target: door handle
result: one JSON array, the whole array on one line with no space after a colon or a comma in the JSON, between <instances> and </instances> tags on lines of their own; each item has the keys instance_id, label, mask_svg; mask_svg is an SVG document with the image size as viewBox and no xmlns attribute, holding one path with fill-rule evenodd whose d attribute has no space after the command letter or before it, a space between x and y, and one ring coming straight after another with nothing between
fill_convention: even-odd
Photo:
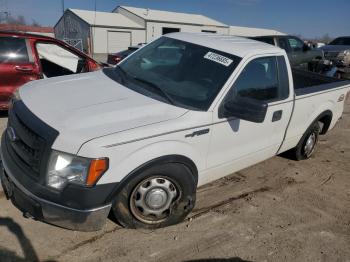
<instances>
[{"instance_id":1,"label":"door handle","mask_svg":"<svg viewBox=\"0 0 350 262\"><path fill-rule=\"evenodd\" d=\"M273 114L272 118L272 122L276 122L280 120L281 120L283 111L281 110L277 110L279 111L275 111Z\"/></svg>"},{"instance_id":2,"label":"door handle","mask_svg":"<svg viewBox=\"0 0 350 262\"><path fill-rule=\"evenodd\" d=\"M33 70L33 68L29 67L15 66L15 70L23 72L32 72Z\"/></svg>"}]
</instances>

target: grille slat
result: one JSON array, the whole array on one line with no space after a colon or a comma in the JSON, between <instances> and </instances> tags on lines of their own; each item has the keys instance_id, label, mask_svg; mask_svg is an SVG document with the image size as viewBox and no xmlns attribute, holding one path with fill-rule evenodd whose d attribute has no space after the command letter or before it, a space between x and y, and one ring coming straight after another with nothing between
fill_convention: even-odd
<instances>
[{"instance_id":1,"label":"grille slat","mask_svg":"<svg viewBox=\"0 0 350 262\"><path fill-rule=\"evenodd\" d=\"M338 57L339 53L339 51L328 51L324 53L325 58L332 59L336 59Z\"/></svg>"},{"instance_id":2,"label":"grille slat","mask_svg":"<svg viewBox=\"0 0 350 262\"><path fill-rule=\"evenodd\" d=\"M11 126L15 131L17 135L28 147L39 150L41 146L42 142L39 136L37 135L33 132L27 127L25 125L15 114L12 110L9 114L9 126Z\"/></svg>"},{"instance_id":3,"label":"grille slat","mask_svg":"<svg viewBox=\"0 0 350 262\"><path fill-rule=\"evenodd\" d=\"M40 164L45 148L45 140L34 132L22 122L13 110L9 110L8 128L12 128L15 134L15 139L11 139L7 133L6 137L15 156L16 156L20 163L24 164L26 168L29 168L32 172L29 173L32 174L38 179L40 175Z\"/></svg>"}]
</instances>

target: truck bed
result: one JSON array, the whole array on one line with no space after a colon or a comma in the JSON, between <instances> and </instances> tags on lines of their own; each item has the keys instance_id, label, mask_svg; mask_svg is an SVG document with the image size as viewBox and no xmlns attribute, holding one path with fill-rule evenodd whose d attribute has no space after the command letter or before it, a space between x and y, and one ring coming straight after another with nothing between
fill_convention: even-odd
<instances>
[{"instance_id":1,"label":"truck bed","mask_svg":"<svg viewBox=\"0 0 350 262\"><path fill-rule=\"evenodd\" d=\"M324 91L331 89L338 88L345 86L350 84L350 81L329 77L315 73L299 69L294 68L292 71L294 86L296 96L298 96Z\"/></svg>"}]
</instances>

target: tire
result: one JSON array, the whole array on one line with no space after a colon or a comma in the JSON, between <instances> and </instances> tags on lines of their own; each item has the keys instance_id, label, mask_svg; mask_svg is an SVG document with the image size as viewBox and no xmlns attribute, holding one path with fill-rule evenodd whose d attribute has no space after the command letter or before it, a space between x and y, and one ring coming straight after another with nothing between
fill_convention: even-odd
<instances>
[{"instance_id":1,"label":"tire","mask_svg":"<svg viewBox=\"0 0 350 262\"><path fill-rule=\"evenodd\" d=\"M308 159L312 156L315 151L319 136L320 130L321 130L318 121L317 121L312 124L304 134L303 136L296 147L295 146L294 153L295 159L298 161Z\"/></svg>"},{"instance_id":2,"label":"tire","mask_svg":"<svg viewBox=\"0 0 350 262\"><path fill-rule=\"evenodd\" d=\"M196 198L196 181L190 170L186 165L177 163L167 163L153 166L139 172L135 173L132 177L115 197L112 202L112 211L117 221L125 228L137 228L154 229L169 226L183 221L187 215L191 212L194 206Z\"/></svg>"}]
</instances>

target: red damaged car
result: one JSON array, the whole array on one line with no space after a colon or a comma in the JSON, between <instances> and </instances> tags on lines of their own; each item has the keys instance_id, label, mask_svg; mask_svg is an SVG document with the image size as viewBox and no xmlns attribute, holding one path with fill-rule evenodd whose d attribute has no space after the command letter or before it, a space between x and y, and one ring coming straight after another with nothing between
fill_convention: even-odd
<instances>
[{"instance_id":1,"label":"red damaged car","mask_svg":"<svg viewBox=\"0 0 350 262\"><path fill-rule=\"evenodd\" d=\"M9 32L0 32L0 110L7 110L9 101L12 95L17 88L30 81L58 76L74 74L94 71L102 68L95 60L64 42L50 37L30 34Z\"/></svg>"}]
</instances>

